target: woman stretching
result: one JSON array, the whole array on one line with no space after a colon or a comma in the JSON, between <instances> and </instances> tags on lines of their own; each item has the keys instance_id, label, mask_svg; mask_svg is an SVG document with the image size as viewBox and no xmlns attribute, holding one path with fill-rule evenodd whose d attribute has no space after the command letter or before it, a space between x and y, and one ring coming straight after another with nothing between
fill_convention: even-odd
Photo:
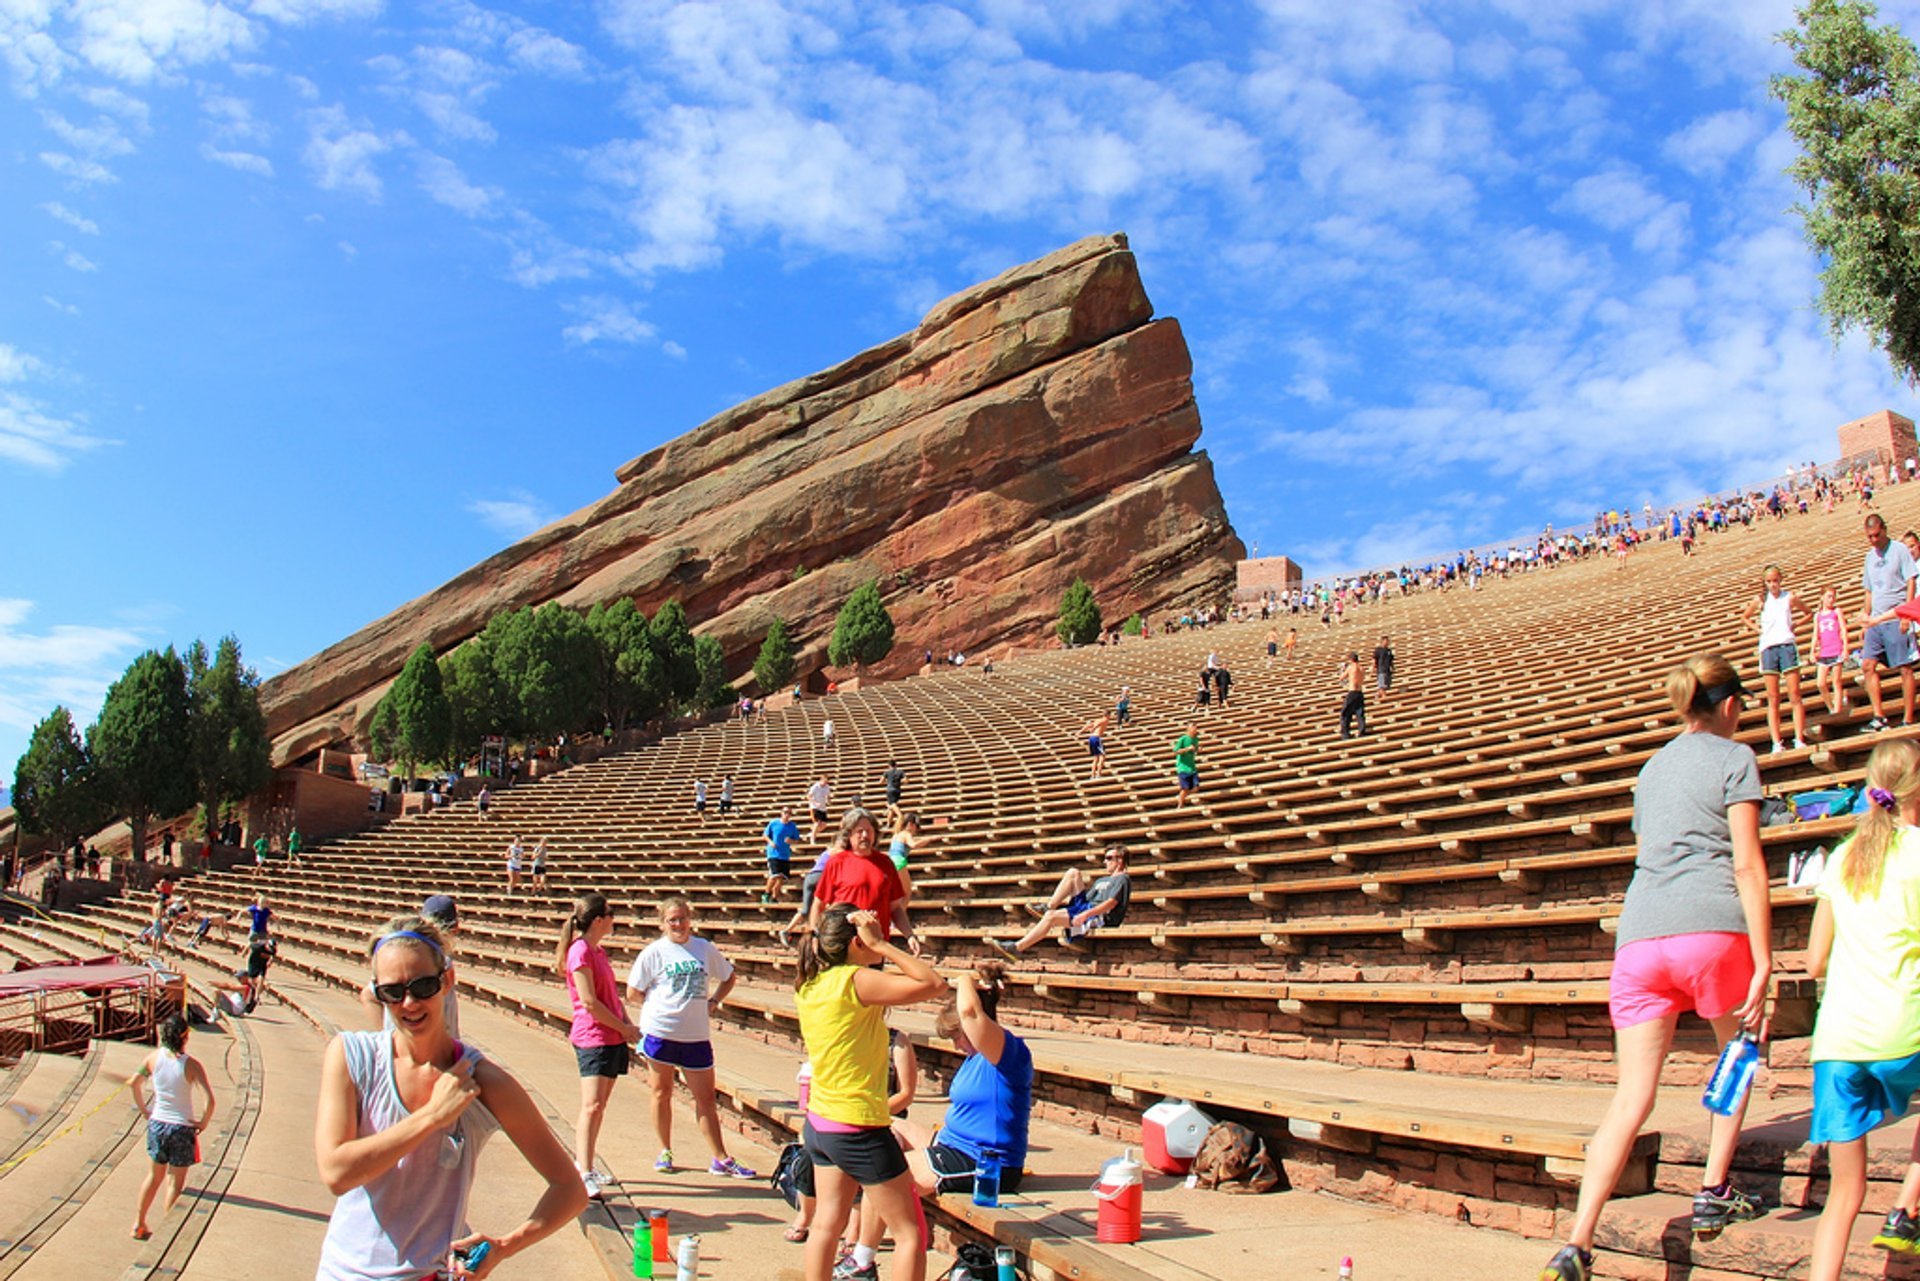
<instances>
[{"instance_id":1,"label":"woman stretching","mask_svg":"<svg viewBox=\"0 0 1920 1281\"><path fill-rule=\"evenodd\" d=\"M152 1236L146 1218L163 1179L168 1182L168 1193L163 1212L170 1212L182 1193L187 1172L199 1160L198 1136L211 1122L217 1102L203 1065L185 1051L190 1029L185 1018L175 1013L162 1020L158 1032L160 1047L148 1055L130 1083L137 1106L148 1120L147 1144L151 1167L141 1187L131 1236L142 1241ZM205 1095L205 1110L196 1120L191 1095L196 1087ZM150 1103L145 1094L149 1081L154 1094Z\"/></svg>"},{"instance_id":2,"label":"woman stretching","mask_svg":"<svg viewBox=\"0 0 1920 1281\"><path fill-rule=\"evenodd\" d=\"M1000 1191L1017 1193L1023 1177L1032 1103L1033 1057L1024 1040L996 1023L998 1001L1005 987L1004 966L983 965L976 976L962 976L954 985L954 995L936 1019L935 1034L950 1039L965 1058L948 1087L949 1107L940 1128L932 1131L908 1121L895 1121L894 1131L907 1149L916 1184L923 1195L969 1190L982 1155L990 1149L1001 1165Z\"/></svg>"},{"instance_id":3,"label":"woman stretching","mask_svg":"<svg viewBox=\"0 0 1920 1281\"><path fill-rule=\"evenodd\" d=\"M639 1029L626 1018L611 965L602 945L615 924L605 896L591 892L579 897L563 928L555 959L564 976L572 1008L569 1042L574 1049L581 1083L581 1107L576 1126L576 1159L579 1176L588 1196L598 1198L604 1185L594 1168L596 1142L614 1082L629 1071L629 1044L639 1039Z\"/></svg>"},{"instance_id":4,"label":"woman stretching","mask_svg":"<svg viewBox=\"0 0 1920 1281\"><path fill-rule=\"evenodd\" d=\"M813 1163L817 1198L816 1226L806 1244L805 1281L830 1281L834 1247L849 1218L856 1186L875 1204L895 1244L893 1276L901 1281L924 1281L926 1239L912 1177L887 1111L888 1036L883 1009L930 999L945 990L945 983L929 963L887 942L877 915L837 903L825 909L814 932L801 939L795 1005L814 1072L802 1139ZM900 972L869 968L884 960Z\"/></svg>"},{"instance_id":5,"label":"woman stretching","mask_svg":"<svg viewBox=\"0 0 1920 1281\"><path fill-rule=\"evenodd\" d=\"M586 1205L585 1194L564 1149L518 1081L449 1035L439 994L451 973L437 926L423 917L400 917L373 938L369 949L375 998L395 1014L391 1029L341 1032L328 1046L323 1065L314 1135L320 1176L336 1198L317 1272L317 1281L400 1281L426 1277L486 1277L501 1262L569 1224ZM547 1185L523 1223L500 1235L470 1232L465 1214L481 1147L496 1129L503 1131Z\"/></svg>"},{"instance_id":6,"label":"woman stretching","mask_svg":"<svg viewBox=\"0 0 1920 1281\"><path fill-rule=\"evenodd\" d=\"M1732 665L1717 653L1688 658L1667 677L1666 693L1686 728L1647 761L1637 780L1633 810L1639 850L1618 925L1609 1001L1616 1042L1617 1086L1608 1110L1589 1145L1570 1240L1540 1273L1540 1281L1586 1281L1591 1274L1593 1240L1599 1218L1654 1103L1663 1064L1680 1014L1691 1009L1710 1022L1720 1043L1764 1026L1771 959L1769 882L1759 840L1760 775L1752 749L1733 740L1746 694ZM1713 1116L1702 1190L1693 1198L1693 1231L1710 1232L1764 1213L1759 1199L1732 1186L1728 1174L1745 1110L1745 1101L1732 1117Z\"/></svg>"},{"instance_id":7,"label":"woman stretching","mask_svg":"<svg viewBox=\"0 0 1920 1281\"><path fill-rule=\"evenodd\" d=\"M1865 769L1869 807L1861 814L1854 834L1834 851L1821 881L1806 957L1808 976L1827 980L1812 1040L1813 1113L1808 1142L1827 1144L1831 1188L1816 1231L1810 1275L1816 1281L1834 1281L1841 1276L1849 1235L1864 1200L1867 1178L1866 1134L1901 1119L1920 1080L1920 751L1907 739L1877 745ZM1916 1137L1913 1156L1894 1206L1872 1244L1898 1253L1914 1253L1920 1242L1920 1137Z\"/></svg>"},{"instance_id":8,"label":"woman stretching","mask_svg":"<svg viewBox=\"0 0 1920 1281\"><path fill-rule=\"evenodd\" d=\"M654 1123L663 1146L654 1168L663 1174L675 1169L671 1138L673 1086L677 1075L684 1078L693 1097L697 1119L713 1155L709 1174L741 1179L757 1178L756 1173L728 1156L717 1115L710 1013L722 1004L735 985L734 967L711 942L693 933L690 901L676 894L662 901L660 912L662 937L643 950L631 965L626 995L640 1007L641 1050L649 1066Z\"/></svg>"}]
</instances>

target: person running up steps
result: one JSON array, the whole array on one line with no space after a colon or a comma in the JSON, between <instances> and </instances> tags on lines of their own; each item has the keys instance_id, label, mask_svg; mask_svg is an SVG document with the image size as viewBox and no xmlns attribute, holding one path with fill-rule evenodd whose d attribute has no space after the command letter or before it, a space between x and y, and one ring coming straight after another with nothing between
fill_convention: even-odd
<instances>
[{"instance_id":1,"label":"person running up steps","mask_svg":"<svg viewBox=\"0 0 1920 1281\"><path fill-rule=\"evenodd\" d=\"M1848 1239L1867 1192L1867 1133L1900 1120L1920 1082L1920 749L1908 740L1881 742L1865 768L1869 807L1859 817L1854 834L1833 851L1822 877L1806 955L1807 973L1827 980L1812 1039L1813 1113L1808 1142L1827 1144L1831 1184L1815 1235L1810 1275L1813 1281L1837 1281L1842 1275ZM1920 1135L1916 1137L1905 1180L1873 1245L1897 1253L1920 1254Z\"/></svg>"},{"instance_id":2,"label":"person running up steps","mask_svg":"<svg viewBox=\"0 0 1920 1281\"><path fill-rule=\"evenodd\" d=\"M1356 651L1351 651L1342 667L1342 677L1345 693L1339 716L1339 737L1344 740L1353 737L1356 732L1363 737L1367 734L1362 666Z\"/></svg>"},{"instance_id":3,"label":"person running up steps","mask_svg":"<svg viewBox=\"0 0 1920 1281\"><path fill-rule=\"evenodd\" d=\"M734 967L711 942L693 933L691 904L685 897L675 894L662 901L660 912L662 936L635 957L627 983L627 997L640 1008L641 1053L649 1066L654 1125L663 1147L654 1165L657 1172L670 1173L675 1167L671 1144L673 1089L676 1074L685 1080L693 1099L697 1121L712 1153L709 1174L740 1179L757 1178L756 1172L737 1163L727 1152L717 1114L710 1014L721 1006L735 985Z\"/></svg>"},{"instance_id":4,"label":"person running up steps","mask_svg":"<svg viewBox=\"0 0 1920 1281\"><path fill-rule=\"evenodd\" d=\"M1191 799L1196 801L1200 782L1198 767L1198 753L1199 743L1197 726L1189 724L1184 733L1174 741L1176 782L1178 790L1176 806L1185 806Z\"/></svg>"},{"instance_id":5,"label":"person running up steps","mask_svg":"<svg viewBox=\"0 0 1920 1281\"><path fill-rule=\"evenodd\" d=\"M766 841L766 876L761 903L772 903L783 891L785 882L791 873L792 842L798 839L800 834L798 825L792 821L792 808L783 808L778 817L768 823L763 834Z\"/></svg>"},{"instance_id":6,"label":"person running up steps","mask_svg":"<svg viewBox=\"0 0 1920 1281\"><path fill-rule=\"evenodd\" d=\"M1742 615L1742 625L1753 625L1758 633L1759 662L1764 684L1772 755L1783 751L1780 698L1782 679L1786 681L1794 728L1793 748L1800 749L1806 747L1806 711L1801 691L1799 654L1795 640L1799 620L1812 615L1795 594L1783 587L1783 572L1778 565L1767 565L1763 575L1763 592L1760 598L1749 603Z\"/></svg>"},{"instance_id":7,"label":"person running up steps","mask_svg":"<svg viewBox=\"0 0 1920 1281\"><path fill-rule=\"evenodd\" d=\"M1123 924L1130 904L1130 879L1127 870L1129 860L1126 848L1118 844L1108 847L1102 855L1103 872L1096 880L1079 868L1069 869L1061 878L1045 906L1028 905L1028 910L1039 919L1026 934L1009 946L987 935L983 941L1007 957L1016 959L1057 930L1064 930L1067 938L1080 938L1100 929Z\"/></svg>"},{"instance_id":8,"label":"person running up steps","mask_svg":"<svg viewBox=\"0 0 1920 1281\"><path fill-rule=\"evenodd\" d=\"M132 1237L141 1241L151 1237L147 1214L164 1179L169 1187L162 1213L170 1212L182 1193L189 1168L199 1162L198 1137L210 1125L218 1102L202 1063L185 1051L190 1031L186 1018L174 1013L162 1020L158 1030L159 1047L148 1055L130 1082L136 1106L147 1119L147 1149L151 1165L139 1191ZM192 1093L196 1088L205 1096L205 1110L195 1118ZM154 1094L150 1102L146 1096L149 1081Z\"/></svg>"},{"instance_id":9,"label":"person running up steps","mask_svg":"<svg viewBox=\"0 0 1920 1281\"><path fill-rule=\"evenodd\" d=\"M807 796L812 820L812 825L809 836L809 841L818 841L830 821L829 809L831 801L832 787L824 776L809 788Z\"/></svg>"},{"instance_id":10,"label":"person running up steps","mask_svg":"<svg viewBox=\"0 0 1920 1281\"><path fill-rule=\"evenodd\" d=\"M1088 723L1081 732L1086 741L1091 761L1089 778L1098 778L1104 771L1105 760L1104 739L1108 729L1109 719L1106 715L1101 715Z\"/></svg>"},{"instance_id":11,"label":"person running up steps","mask_svg":"<svg viewBox=\"0 0 1920 1281\"><path fill-rule=\"evenodd\" d=\"M1376 688L1383 697L1391 688L1395 664L1395 655L1388 635L1382 635L1380 642L1373 652L1373 660Z\"/></svg>"},{"instance_id":12,"label":"person running up steps","mask_svg":"<svg viewBox=\"0 0 1920 1281\"><path fill-rule=\"evenodd\" d=\"M1539 1274L1539 1281L1589 1281L1597 1223L1655 1102L1661 1072L1679 1017L1690 1008L1711 1024L1720 1043L1764 1029L1771 964L1771 914L1767 869L1759 841L1759 811L1764 789L1752 749L1734 740L1746 693L1732 665L1719 653L1690 657L1667 677L1666 694L1685 728L1643 765L1635 786L1633 826L1639 842L1635 868L1618 921L1609 1002L1616 1042L1617 1084L1610 1106L1589 1144L1570 1239ZM1745 1103L1731 1116L1713 1116L1701 1190L1693 1200L1692 1230L1702 1234L1764 1213L1760 1199L1733 1186L1728 1177L1745 1110Z\"/></svg>"},{"instance_id":13,"label":"person running up steps","mask_svg":"<svg viewBox=\"0 0 1920 1281\"><path fill-rule=\"evenodd\" d=\"M1883 518L1876 513L1865 518L1865 531L1869 547L1863 559L1862 582L1867 604L1862 613L1862 668L1874 714L1866 728L1874 733L1889 728L1883 701L1881 671L1886 667L1898 670L1902 684L1904 724L1915 723L1914 643L1907 624L1894 615L1897 607L1913 599L1920 569L1905 546L1890 539Z\"/></svg>"}]
</instances>

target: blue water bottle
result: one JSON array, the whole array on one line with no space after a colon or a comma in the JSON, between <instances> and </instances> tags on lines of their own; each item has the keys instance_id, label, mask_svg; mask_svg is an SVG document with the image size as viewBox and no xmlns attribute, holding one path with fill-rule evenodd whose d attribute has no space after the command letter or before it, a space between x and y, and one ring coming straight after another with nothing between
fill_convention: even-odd
<instances>
[{"instance_id":1,"label":"blue water bottle","mask_svg":"<svg viewBox=\"0 0 1920 1281\"><path fill-rule=\"evenodd\" d=\"M976 1165L972 1200L975 1205L985 1207L997 1207L1000 1187L1001 1157L996 1149L982 1147Z\"/></svg>"},{"instance_id":2,"label":"blue water bottle","mask_svg":"<svg viewBox=\"0 0 1920 1281\"><path fill-rule=\"evenodd\" d=\"M996 1269L996 1281L1020 1281L1017 1270L1016 1251L1012 1246L1001 1245L996 1247L995 1253Z\"/></svg>"},{"instance_id":3,"label":"blue water bottle","mask_svg":"<svg viewBox=\"0 0 1920 1281\"><path fill-rule=\"evenodd\" d=\"M1758 1037L1752 1031L1744 1031L1726 1045L1720 1055L1702 1097L1703 1106L1718 1115L1731 1116L1739 1109L1749 1090L1759 1061Z\"/></svg>"}]
</instances>

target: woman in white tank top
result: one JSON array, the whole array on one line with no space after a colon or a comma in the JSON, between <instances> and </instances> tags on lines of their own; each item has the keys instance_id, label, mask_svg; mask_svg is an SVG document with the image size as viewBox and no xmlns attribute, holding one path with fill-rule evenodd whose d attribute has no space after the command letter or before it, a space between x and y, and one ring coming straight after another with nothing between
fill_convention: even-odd
<instances>
[{"instance_id":1,"label":"woman in white tank top","mask_svg":"<svg viewBox=\"0 0 1920 1281\"><path fill-rule=\"evenodd\" d=\"M131 1236L143 1241L152 1235L146 1217L164 1178L169 1187L163 1213L170 1212L182 1193L188 1169L198 1162L198 1135L210 1123L217 1103L203 1065L184 1051L189 1033L187 1021L178 1013L163 1019L157 1032L162 1047L149 1054L130 1083L137 1105L148 1120L148 1151L152 1164L140 1190ZM191 1094L196 1086L205 1095L206 1109L196 1118ZM152 1091L151 1101L146 1094L150 1083Z\"/></svg>"},{"instance_id":2,"label":"woman in white tank top","mask_svg":"<svg viewBox=\"0 0 1920 1281\"><path fill-rule=\"evenodd\" d=\"M1743 623L1756 625L1760 667L1764 682L1768 721L1772 739L1771 752L1777 754L1784 750L1780 700L1781 685L1784 677L1792 710L1795 750L1806 747L1806 711L1801 692L1800 658L1795 637L1799 621L1812 618L1812 611L1782 585L1782 571L1778 565L1766 566L1763 594L1743 611Z\"/></svg>"},{"instance_id":3,"label":"woman in white tank top","mask_svg":"<svg viewBox=\"0 0 1920 1281\"><path fill-rule=\"evenodd\" d=\"M320 1176L336 1197L316 1276L321 1281L412 1281L429 1276L485 1277L499 1261L534 1244L573 1220L586 1204L586 1192L570 1158L520 1084L451 1036L440 992L452 979L439 929L418 916L394 919L370 944L374 998L392 1012L391 1029L341 1032L326 1049L314 1140ZM548 1185L525 1221L505 1232L477 1232L470 1229L465 1215L480 1148L496 1129L502 1130Z\"/></svg>"}]
</instances>

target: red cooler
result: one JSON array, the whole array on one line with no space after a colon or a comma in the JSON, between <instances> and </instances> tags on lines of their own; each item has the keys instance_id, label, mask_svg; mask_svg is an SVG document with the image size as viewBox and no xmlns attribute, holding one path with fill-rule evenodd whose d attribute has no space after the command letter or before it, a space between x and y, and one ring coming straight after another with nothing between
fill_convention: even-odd
<instances>
[{"instance_id":1,"label":"red cooler","mask_svg":"<svg viewBox=\"0 0 1920 1281\"><path fill-rule=\"evenodd\" d=\"M1145 1163L1162 1174L1186 1175L1215 1120L1184 1099L1167 1099L1150 1108L1143 1114L1143 1143Z\"/></svg>"}]
</instances>

